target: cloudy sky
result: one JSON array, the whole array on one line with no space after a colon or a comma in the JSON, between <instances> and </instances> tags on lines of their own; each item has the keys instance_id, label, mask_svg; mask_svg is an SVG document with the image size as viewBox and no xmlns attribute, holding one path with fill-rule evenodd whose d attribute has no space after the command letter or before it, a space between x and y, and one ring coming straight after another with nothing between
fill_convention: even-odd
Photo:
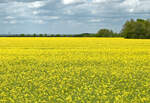
<instances>
[{"instance_id":1,"label":"cloudy sky","mask_svg":"<svg viewBox=\"0 0 150 103\"><path fill-rule=\"evenodd\" d=\"M126 20L139 18L148 19L150 16L150 0L0 0L0 34L15 33L67 33L65 34L74 33L83 33L87 32L94 33L98 31L99 29L104 28L110 28L117 32L119 32L122 26Z\"/></svg>"}]
</instances>

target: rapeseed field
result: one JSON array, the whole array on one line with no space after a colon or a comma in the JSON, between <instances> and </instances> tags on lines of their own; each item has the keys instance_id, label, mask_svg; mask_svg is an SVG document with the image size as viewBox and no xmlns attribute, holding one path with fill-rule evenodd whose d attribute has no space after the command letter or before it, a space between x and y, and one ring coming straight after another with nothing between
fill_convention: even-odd
<instances>
[{"instance_id":1,"label":"rapeseed field","mask_svg":"<svg viewBox=\"0 0 150 103\"><path fill-rule=\"evenodd\" d=\"M43 38L11 38L0 38L0 103L150 103L150 39L134 39L112 38Z\"/></svg>"}]
</instances>

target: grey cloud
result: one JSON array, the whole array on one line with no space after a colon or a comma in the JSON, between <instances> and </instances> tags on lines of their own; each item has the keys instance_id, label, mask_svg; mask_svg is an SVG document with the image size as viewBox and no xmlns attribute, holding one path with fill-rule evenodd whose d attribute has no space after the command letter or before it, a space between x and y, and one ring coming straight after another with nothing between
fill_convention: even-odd
<instances>
[{"instance_id":1,"label":"grey cloud","mask_svg":"<svg viewBox=\"0 0 150 103\"><path fill-rule=\"evenodd\" d=\"M53 33L70 33L91 32L95 32L99 29L104 27L107 28L112 28L116 31L119 31L124 22L129 19L132 18L136 19L137 18L142 18L146 19L149 18L150 14L150 6L149 8L150 1L146 0L70 0L70 2L65 2L64 4L63 0L1 0L0 3L0 26L2 29L3 27L2 32L8 32L6 28L13 28L11 30L15 32L37 32L43 32L47 31ZM27 25L33 25L33 28L27 28L26 24ZM8 24L16 26L17 27L15 28L10 27ZM20 26L21 24L20 31L16 29L19 25ZM32 29L28 31L26 29ZM67 24L68 24L68 26L65 25ZM66 27L65 27L63 25L67 26ZM70 30L67 29L69 28Z\"/></svg>"}]
</instances>

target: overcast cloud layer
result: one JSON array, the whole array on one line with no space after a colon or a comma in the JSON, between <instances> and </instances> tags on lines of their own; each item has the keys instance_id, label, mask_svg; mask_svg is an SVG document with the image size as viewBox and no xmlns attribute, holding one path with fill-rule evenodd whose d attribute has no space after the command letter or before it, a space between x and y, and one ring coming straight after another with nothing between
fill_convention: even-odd
<instances>
[{"instance_id":1,"label":"overcast cloud layer","mask_svg":"<svg viewBox=\"0 0 150 103\"><path fill-rule=\"evenodd\" d=\"M122 26L126 20L139 18L148 19L150 16L150 0L0 0L0 34L15 33L68 33L66 34L73 33L83 33L88 32L93 33L97 32L100 28L111 28L115 31L119 32Z\"/></svg>"}]
</instances>

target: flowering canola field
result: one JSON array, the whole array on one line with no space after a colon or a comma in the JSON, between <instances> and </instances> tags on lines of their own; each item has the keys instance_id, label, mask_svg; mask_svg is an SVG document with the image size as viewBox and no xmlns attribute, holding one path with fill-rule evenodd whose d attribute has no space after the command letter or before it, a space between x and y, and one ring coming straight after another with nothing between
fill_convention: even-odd
<instances>
[{"instance_id":1,"label":"flowering canola field","mask_svg":"<svg viewBox=\"0 0 150 103\"><path fill-rule=\"evenodd\" d=\"M139 40L135 39L111 38L0 38L0 103L150 103L150 39Z\"/></svg>"}]
</instances>

